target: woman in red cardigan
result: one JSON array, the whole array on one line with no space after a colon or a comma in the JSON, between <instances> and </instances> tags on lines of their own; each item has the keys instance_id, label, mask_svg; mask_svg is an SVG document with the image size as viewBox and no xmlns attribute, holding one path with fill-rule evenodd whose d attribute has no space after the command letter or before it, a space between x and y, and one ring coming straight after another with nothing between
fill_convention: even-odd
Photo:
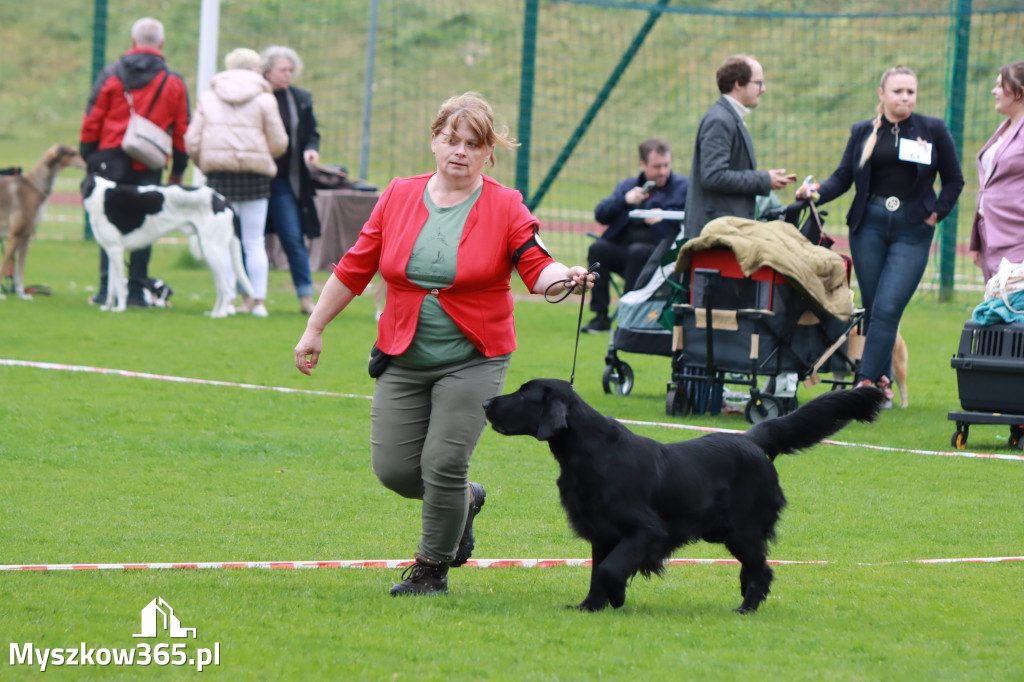
<instances>
[{"instance_id":1,"label":"woman in red cardigan","mask_svg":"<svg viewBox=\"0 0 1024 682\"><path fill-rule=\"evenodd\" d=\"M422 529L414 563L391 590L391 595L447 593L447 569L465 564L474 548L473 519L484 504L485 488L468 480L469 461L485 425L482 402L501 393L515 339L510 278L514 269L533 293L542 293L553 283L569 279L578 293L593 283L584 266L568 267L553 260L537 237L538 222L523 204L520 194L482 174L485 164L493 165L495 145L514 148L505 131L496 133L491 107L476 93L467 93L445 101L431 127L431 147L437 163L436 173L394 180L383 193L357 241L335 267L295 348L295 366L307 376L316 367L322 350L322 331L368 284L379 269L388 287L388 301L380 318L371 374L377 377L371 409L371 453L374 472L385 486L406 498L422 500Z\"/></svg>"}]
</instances>

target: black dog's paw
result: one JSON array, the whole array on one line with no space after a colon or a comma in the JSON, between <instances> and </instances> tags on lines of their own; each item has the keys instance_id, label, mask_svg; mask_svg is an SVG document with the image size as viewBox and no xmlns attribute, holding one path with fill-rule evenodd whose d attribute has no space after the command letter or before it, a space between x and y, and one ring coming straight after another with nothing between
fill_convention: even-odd
<instances>
[{"instance_id":1,"label":"black dog's paw","mask_svg":"<svg viewBox=\"0 0 1024 682\"><path fill-rule=\"evenodd\" d=\"M736 614L744 615L756 613L758 606L750 607L742 605L733 610Z\"/></svg>"},{"instance_id":2,"label":"black dog's paw","mask_svg":"<svg viewBox=\"0 0 1024 682\"><path fill-rule=\"evenodd\" d=\"M589 597L577 606L569 606L570 609L574 608L586 612L596 612L604 609L607 605L607 600L591 599Z\"/></svg>"}]
</instances>

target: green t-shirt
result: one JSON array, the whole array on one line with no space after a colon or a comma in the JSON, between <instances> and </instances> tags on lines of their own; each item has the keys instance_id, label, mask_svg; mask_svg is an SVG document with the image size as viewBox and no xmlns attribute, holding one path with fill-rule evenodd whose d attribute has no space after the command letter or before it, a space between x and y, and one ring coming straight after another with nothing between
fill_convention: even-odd
<instances>
[{"instance_id":1,"label":"green t-shirt","mask_svg":"<svg viewBox=\"0 0 1024 682\"><path fill-rule=\"evenodd\" d=\"M429 215L418 236L407 264L406 274L411 282L428 290L444 289L455 281L458 247L468 215L481 194L482 186L469 197L457 205L443 208L436 206L430 198L428 189L424 188L423 199ZM435 296L428 295L424 298L420 311L416 333L408 349L398 357L398 363L412 367L431 367L465 360L478 351L459 329L451 318L443 309Z\"/></svg>"}]
</instances>

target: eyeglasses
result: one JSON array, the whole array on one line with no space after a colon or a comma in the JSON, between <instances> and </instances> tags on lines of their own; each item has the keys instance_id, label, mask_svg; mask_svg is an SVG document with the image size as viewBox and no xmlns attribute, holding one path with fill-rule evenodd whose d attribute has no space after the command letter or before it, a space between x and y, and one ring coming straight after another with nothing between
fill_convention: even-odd
<instances>
[{"instance_id":1,"label":"eyeglasses","mask_svg":"<svg viewBox=\"0 0 1024 682\"><path fill-rule=\"evenodd\" d=\"M761 89L765 89L765 82L762 80L751 80L749 82L758 86L759 90Z\"/></svg>"},{"instance_id":2,"label":"eyeglasses","mask_svg":"<svg viewBox=\"0 0 1024 682\"><path fill-rule=\"evenodd\" d=\"M461 140L455 133L448 131L443 131L437 134L437 138L441 143L454 146L458 144ZM484 147L475 140L466 140L466 146L469 150L476 151L481 149Z\"/></svg>"}]
</instances>

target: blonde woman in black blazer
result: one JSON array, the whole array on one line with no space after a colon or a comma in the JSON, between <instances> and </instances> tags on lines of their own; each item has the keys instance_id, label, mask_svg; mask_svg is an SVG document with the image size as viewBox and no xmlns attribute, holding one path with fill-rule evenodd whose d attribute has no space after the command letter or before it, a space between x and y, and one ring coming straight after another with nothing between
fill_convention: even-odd
<instances>
[{"instance_id":1,"label":"blonde woman in black blazer","mask_svg":"<svg viewBox=\"0 0 1024 682\"><path fill-rule=\"evenodd\" d=\"M882 74L876 118L853 124L847 146L837 170L819 186L806 184L796 192L799 199L817 190L820 204L830 201L855 186L856 193L847 217L853 263L866 315L866 337L858 385L873 383L884 391L891 402L891 355L902 313L918 287L928 261L935 225L951 211L965 183L952 137L942 119L914 114L918 82L913 70L897 65ZM933 187L937 174L942 184L937 197Z\"/></svg>"}]
</instances>

